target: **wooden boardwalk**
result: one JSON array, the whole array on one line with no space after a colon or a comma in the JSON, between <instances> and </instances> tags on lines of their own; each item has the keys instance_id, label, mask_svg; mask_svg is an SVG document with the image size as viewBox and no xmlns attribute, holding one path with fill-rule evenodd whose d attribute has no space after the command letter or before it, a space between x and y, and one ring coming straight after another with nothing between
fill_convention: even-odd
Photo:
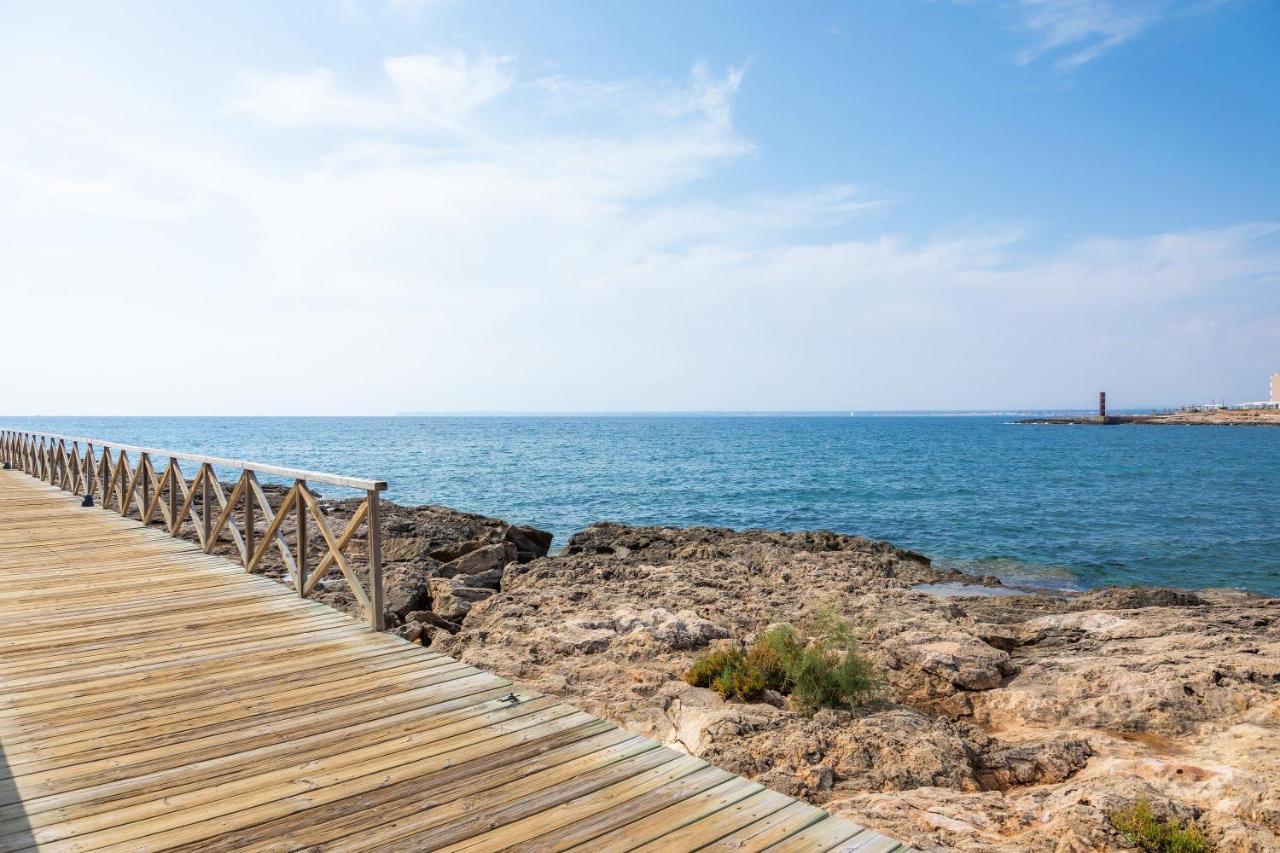
<instances>
[{"instance_id":1,"label":"wooden boardwalk","mask_svg":"<svg viewBox=\"0 0 1280 853\"><path fill-rule=\"evenodd\" d=\"M501 850L827 850L890 851L899 843L499 678L389 636L163 532L103 509L81 507L79 498L16 470L2 470L0 485L0 850Z\"/></svg>"}]
</instances>

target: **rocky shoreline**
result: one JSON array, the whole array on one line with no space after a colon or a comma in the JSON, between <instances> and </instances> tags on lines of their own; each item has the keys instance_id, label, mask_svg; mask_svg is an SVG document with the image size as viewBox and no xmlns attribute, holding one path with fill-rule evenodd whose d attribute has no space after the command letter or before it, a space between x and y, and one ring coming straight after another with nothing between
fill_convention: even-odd
<instances>
[{"instance_id":1,"label":"rocky shoreline","mask_svg":"<svg viewBox=\"0 0 1280 853\"><path fill-rule=\"evenodd\" d=\"M1000 582L936 569L926 557L873 540L824 532L791 533L597 524L575 535L562 553L551 555L547 533L441 507L385 505L384 553L389 619L398 635L567 700L592 713L902 838L922 850L1071 851L1124 849L1127 843L1108 818L1118 809L1145 800L1157 813L1195 823L1220 850L1280 850L1280 599L1228 590L1106 589L1075 596L1001 594L943 598L913 589L919 584ZM804 716L775 693L753 703L727 702L708 689L690 686L681 678L697 655L720 644L746 642L774 622L797 624L818 609L838 613L852 625L861 652L882 671L887 687L871 705ZM332 572L316 597L350 613L354 603L340 575ZM354 510L354 502L320 501L336 527ZM266 560L262 572L279 579L283 566Z\"/></svg>"}]
</instances>

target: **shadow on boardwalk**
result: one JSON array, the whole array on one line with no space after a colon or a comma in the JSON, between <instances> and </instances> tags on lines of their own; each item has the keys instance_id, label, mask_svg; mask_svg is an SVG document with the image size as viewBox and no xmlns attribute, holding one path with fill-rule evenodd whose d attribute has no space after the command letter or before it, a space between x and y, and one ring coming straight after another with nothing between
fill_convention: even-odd
<instances>
[{"instance_id":1,"label":"shadow on boardwalk","mask_svg":"<svg viewBox=\"0 0 1280 853\"><path fill-rule=\"evenodd\" d=\"M35 840L24 809L21 808L21 800L5 755L2 742L0 742L0 806L19 805L19 813L15 818L5 821L6 826L3 835L0 839L0 849L17 850L35 846Z\"/></svg>"}]
</instances>

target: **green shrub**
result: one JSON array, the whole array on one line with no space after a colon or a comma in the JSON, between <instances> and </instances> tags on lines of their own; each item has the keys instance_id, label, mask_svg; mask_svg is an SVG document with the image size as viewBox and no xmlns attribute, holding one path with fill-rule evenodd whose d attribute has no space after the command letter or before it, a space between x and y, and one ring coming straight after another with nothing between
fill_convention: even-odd
<instances>
[{"instance_id":1,"label":"green shrub","mask_svg":"<svg viewBox=\"0 0 1280 853\"><path fill-rule=\"evenodd\" d=\"M1156 816L1147 800L1141 800L1130 806L1110 813L1108 817L1113 826L1124 835L1129 843L1148 853L1209 853L1213 848L1194 823L1183 824L1175 819L1166 819Z\"/></svg>"},{"instance_id":2,"label":"green shrub","mask_svg":"<svg viewBox=\"0 0 1280 853\"><path fill-rule=\"evenodd\" d=\"M846 651L857 649L857 639L849 622L833 610L826 608L820 608L810 612L801 622L801 628L807 636L819 638L827 648Z\"/></svg>"},{"instance_id":3,"label":"green shrub","mask_svg":"<svg viewBox=\"0 0 1280 853\"><path fill-rule=\"evenodd\" d=\"M692 685L702 687L711 687L713 682L728 670L745 665L745 656L740 648L721 648L701 654L684 676L686 682Z\"/></svg>"},{"instance_id":4,"label":"green shrub","mask_svg":"<svg viewBox=\"0 0 1280 853\"><path fill-rule=\"evenodd\" d=\"M872 697L881 687L880 679L871 663L850 651L842 655L820 643L814 643L805 649L793 660L788 668L791 695L799 710L810 715L820 708L828 707L832 708L858 704Z\"/></svg>"},{"instance_id":5,"label":"green shrub","mask_svg":"<svg viewBox=\"0 0 1280 853\"><path fill-rule=\"evenodd\" d=\"M704 653L697 658L689 670L685 673L684 680L694 686L709 687L713 679L717 677L732 661L734 657L745 659L740 649L726 649L722 648Z\"/></svg>"},{"instance_id":6,"label":"green shrub","mask_svg":"<svg viewBox=\"0 0 1280 853\"><path fill-rule=\"evenodd\" d=\"M788 688L788 666L804 648L804 642L789 625L780 625L760 634L748 650L746 656L749 664L760 671L767 689L783 692Z\"/></svg>"},{"instance_id":7,"label":"green shrub","mask_svg":"<svg viewBox=\"0 0 1280 853\"><path fill-rule=\"evenodd\" d=\"M744 701L756 698L766 689L766 681L763 673L757 668L745 662L741 665L727 667L712 683L712 688L724 698Z\"/></svg>"},{"instance_id":8,"label":"green shrub","mask_svg":"<svg viewBox=\"0 0 1280 853\"><path fill-rule=\"evenodd\" d=\"M871 697L880 689L882 682L872 665L853 651L853 634L845 621L832 617L819 626L824 631L808 645L791 626L778 626L762 633L745 652L739 648L722 648L702 654L684 676L691 685L709 687L727 699L750 700L769 690L789 694L800 712L811 714L820 708L857 704Z\"/></svg>"},{"instance_id":9,"label":"green shrub","mask_svg":"<svg viewBox=\"0 0 1280 853\"><path fill-rule=\"evenodd\" d=\"M729 647L708 652L698 658L685 676L685 680L694 686L709 687L727 699L748 700L758 697L766 687L766 681L760 672L748 662L748 658L740 648Z\"/></svg>"}]
</instances>

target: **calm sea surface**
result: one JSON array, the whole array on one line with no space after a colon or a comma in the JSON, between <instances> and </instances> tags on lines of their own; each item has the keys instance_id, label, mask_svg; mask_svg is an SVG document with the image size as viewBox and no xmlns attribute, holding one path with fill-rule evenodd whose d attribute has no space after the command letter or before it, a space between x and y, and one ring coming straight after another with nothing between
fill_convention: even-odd
<instances>
[{"instance_id":1,"label":"calm sea surface","mask_svg":"<svg viewBox=\"0 0 1280 853\"><path fill-rule=\"evenodd\" d=\"M1061 588L1133 583L1240 587L1280 595L1280 428L1019 426L1005 416L651 416L411 417L382 418L2 418L0 424L165 448L236 457L389 480L389 498L406 503L438 503L550 529L561 546L572 532L602 518L631 523L803 529L823 528L889 540L967 570L999 575L1007 581Z\"/></svg>"}]
</instances>

